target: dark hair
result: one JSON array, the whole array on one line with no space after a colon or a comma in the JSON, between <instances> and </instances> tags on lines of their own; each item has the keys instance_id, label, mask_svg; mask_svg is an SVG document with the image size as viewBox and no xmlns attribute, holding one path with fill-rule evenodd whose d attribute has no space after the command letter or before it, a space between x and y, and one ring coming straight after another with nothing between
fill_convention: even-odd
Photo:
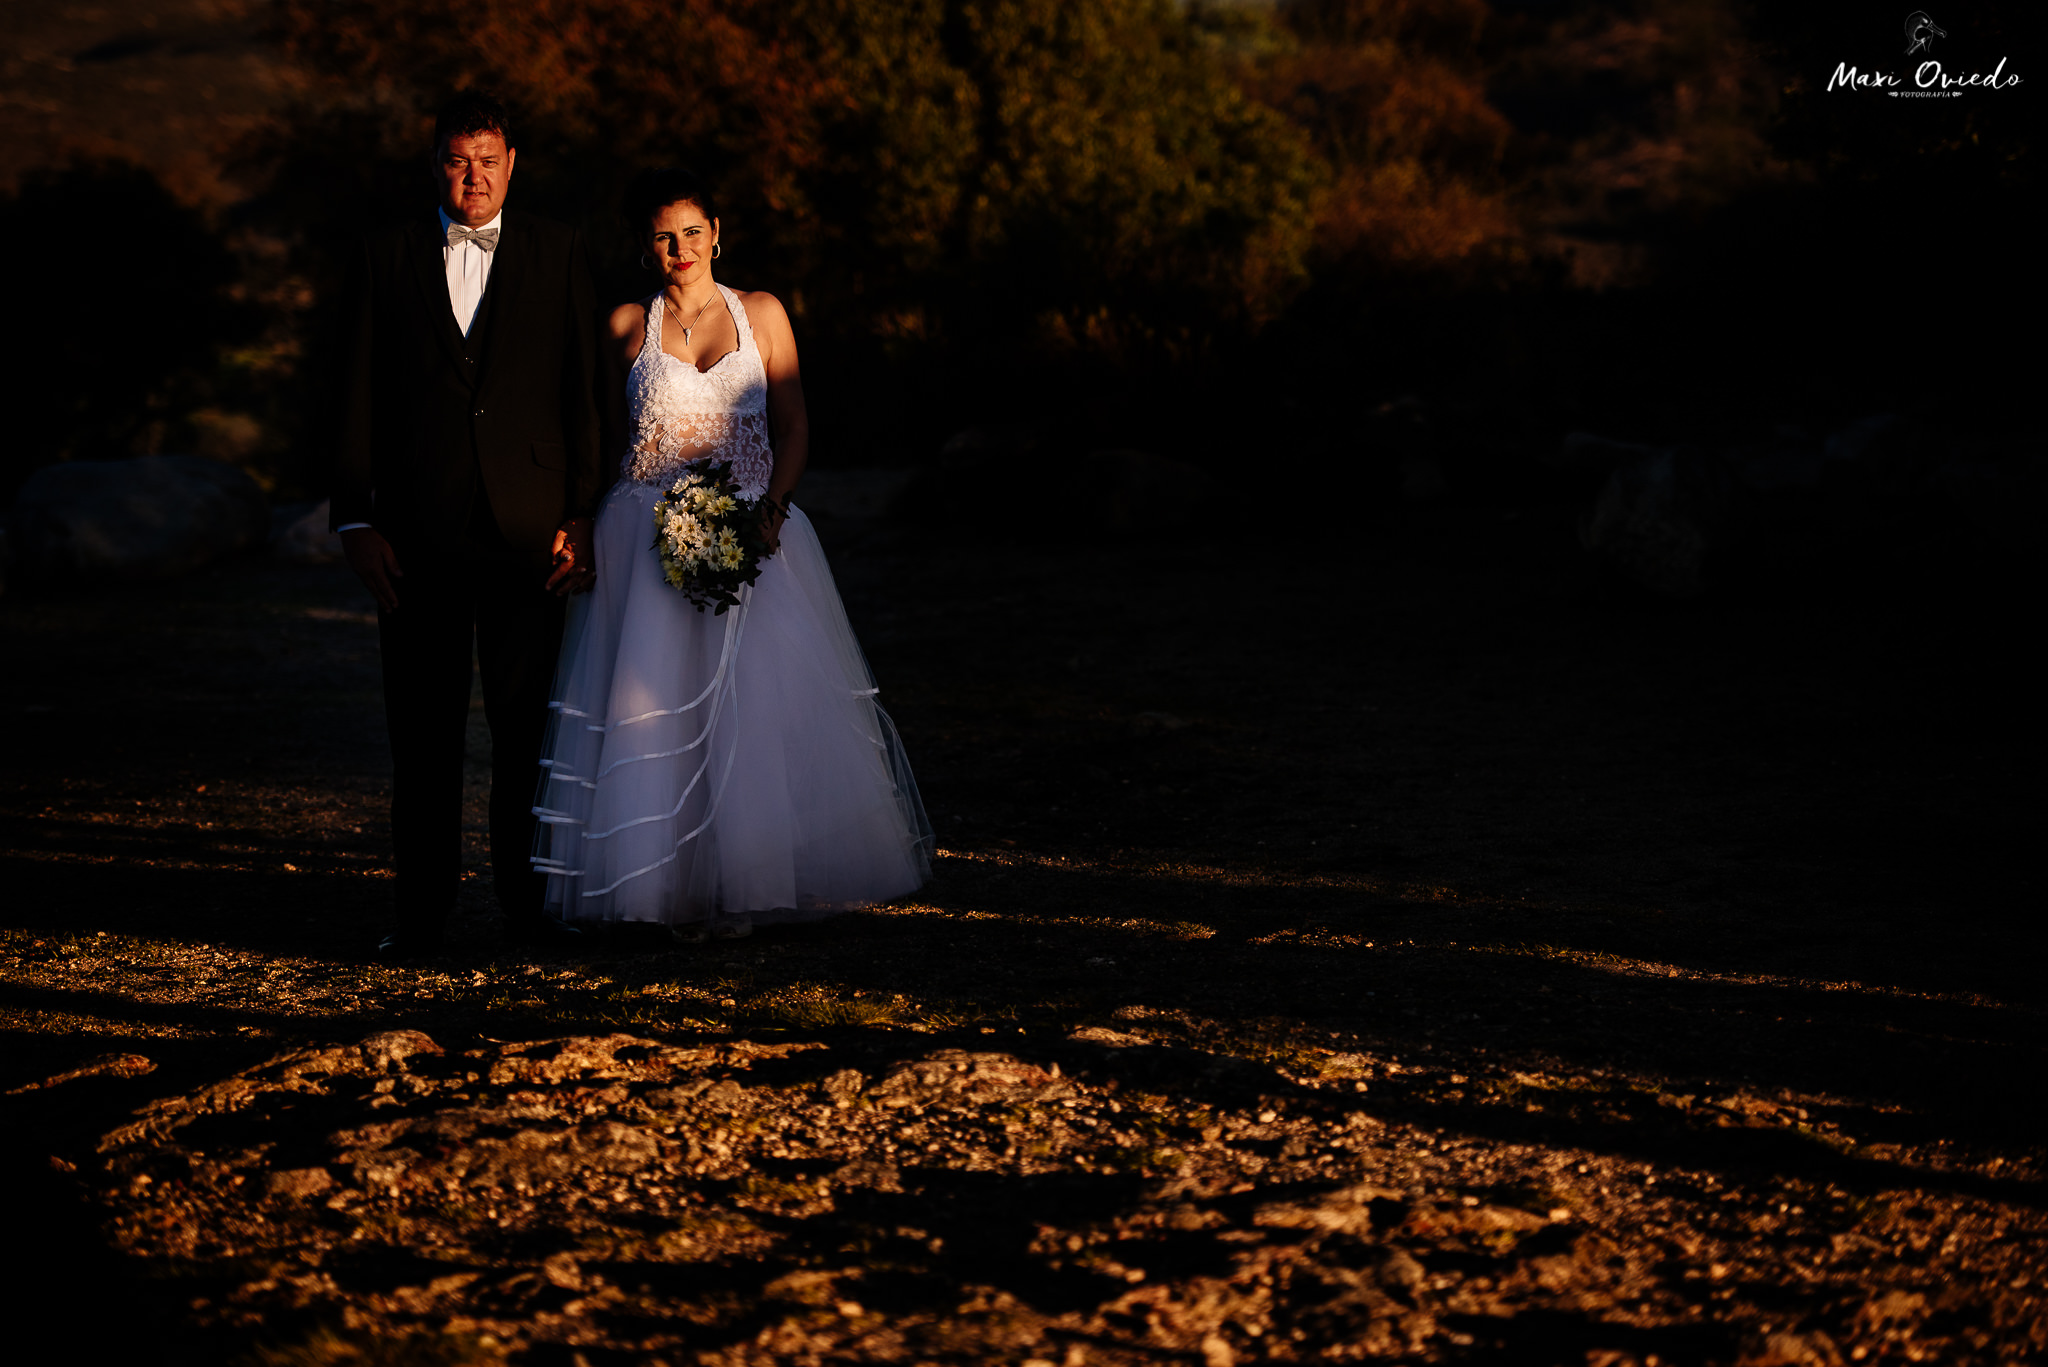
<instances>
[{"instance_id":1,"label":"dark hair","mask_svg":"<svg viewBox=\"0 0 2048 1367\"><path fill-rule=\"evenodd\" d=\"M708 184L693 171L671 166L645 169L634 176L623 197L623 214L636 233L644 230L659 210L671 204L686 202L694 204L707 220L717 220L719 216L715 195Z\"/></svg>"},{"instance_id":2,"label":"dark hair","mask_svg":"<svg viewBox=\"0 0 2048 1367\"><path fill-rule=\"evenodd\" d=\"M436 118L434 144L437 154L453 137L478 135L487 132L500 134L508 148L515 146L509 116L504 104L486 91L466 90L457 94L443 105Z\"/></svg>"}]
</instances>

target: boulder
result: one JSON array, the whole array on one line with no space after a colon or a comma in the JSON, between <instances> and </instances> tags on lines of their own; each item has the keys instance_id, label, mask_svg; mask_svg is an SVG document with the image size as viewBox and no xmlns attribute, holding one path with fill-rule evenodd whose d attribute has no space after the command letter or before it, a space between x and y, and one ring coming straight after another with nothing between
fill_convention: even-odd
<instances>
[{"instance_id":1,"label":"boulder","mask_svg":"<svg viewBox=\"0 0 2048 1367\"><path fill-rule=\"evenodd\" d=\"M1587 431L1571 431L1565 435L1555 453L1546 462L1556 468L1578 474L1606 475L1619 466L1656 453L1660 447L1611 439Z\"/></svg>"},{"instance_id":2,"label":"boulder","mask_svg":"<svg viewBox=\"0 0 2048 1367\"><path fill-rule=\"evenodd\" d=\"M1829 434L1824 445L1824 456L1828 461L1861 460L1881 451L1909 429L1909 425L1897 414L1882 412L1866 415Z\"/></svg>"},{"instance_id":3,"label":"boulder","mask_svg":"<svg viewBox=\"0 0 2048 1367\"><path fill-rule=\"evenodd\" d=\"M947 441L936 464L920 472L905 492L902 508L910 516L964 535L994 534L1058 542L1083 541L1106 534L1149 536L1181 533L1195 527L1217 496L1217 482L1206 472L1185 462L1141 450L1105 449L1069 454L1046 448L1028 433L1010 429L967 429Z\"/></svg>"},{"instance_id":4,"label":"boulder","mask_svg":"<svg viewBox=\"0 0 2048 1367\"><path fill-rule=\"evenodd\" d=\"M1837 572L1867 573L1881 563L1930 554L1955 564L1987 554L2010 561L2039 559L2043 474L2031 434L1986 434L1875 412L1820 437L1790 426L1715 449L1639 445L1573 432L1545 462L1573 477L1592 497L1580 521L1584 547L1619 577L1659 595L1688 596L1702 591L1708 559L1720 566L1711 577L1759 586L1798 568L1833 562Z\"/></svg>"},{"instance_id":5,"label":"boulder","mask_svg":"<svg viewBox=\"0 0 2048 1367\"><path fill-rule=\"evenodd\" d=\"M792 501L812 518L854 519L880 517L893 512L916 473L910 470L881 469L877 470L807 470Z\"/></svg>"},{"instance_id":6,"label":"boulder","mask_svg":"<svg viewBox=\"0 0 2048 1367\"><path fill-rule=\"evenodd\" d=\"M194 456L158 455L111 461L75 461L41 468L24 483L7 517L14 570L23 581L66 583L169 577L262 542L270 528L267 501L261 488L248 474L233 466Z\"/></svg>"},{"instance_id":7,"label":"boulder","mask_svg":"<svg viewBox=\"0 0 2048 1367\"><path fill-rule=\"evenodd\" d=\"M1677 448L1638 448L1615 462L1593 505L1580 520L1580 536L1584 547L1627 580L1659 596L1688 597L1702 593L1708 549L1721 537L1726 507L1726 467L1696 452Z\"/></svg>"},{"instance_id":8,"label":"boulder","mask_svg":"<svg viewBox=\"0 0 2048 1367\"><path fill-rule=\"evenodd\" d=\"M967 539L1015 533L1019 521L1014 490L1016 472L1040 465L1045 458L1031 434L1007 428L970 428L954 434L942 447L935 463L918 471L900 498L899 509L905 518L925 529L927 534L948 539ZM809 491L800 486L797 500L801 507Z\"/></svg>"},{"instance_id":9,"label":"boulder","mask_svg":"<svg viewBox=\"0 0 2048 1367\"><path fill-rule=\"evenodd\" d=\"M1929 489L1954 505L1970 521L1986 547L2013 560L2040 561L2044 547L2040 515L2045 495L2043 469L2030 448L2015 442L2015 449L1965 452L1936 468L1928 477Z\"/></svg>"},{"instance_id":10,"label":"boulder","mask_svg":"<svg viewBox=\"0 0 2048 1367\"><path fill-rule=\"evenodd\" d=\"M1874 413L1829 436L1822 484L1827 513L1838 528L1874 542L1931 547L1933 537L1946 541L1950 556L1988 552L2007 559L2038 559L2042 544L2039 513L2044 493L2038 436L2028 432L1987 433Z\"/></svg>"},{"instance_id":11,"label":"boulder","mask_svg":"<svg viewBox=\"0 0 2048 1367\"><path fill-rule=\"evenodd\" d=\"M1411 394L1382 402L1371 412L1367 425L1368 451L1389 455L1400 498L1411 503L1427 503L1443 498L1449 491L1449 483L1439 456L1437 436L1426 405L1419 397ZM1372 464L1366 452L1355 452L1347 465L1355 467Z\"/></svg>"},{"instance_id":12,"label":"boulder","mask_svg":"<svg viewBox=\"0 0 2048 1367\"><path fill-rule=\"evenodd\" d=\"M1781 429L1763 440L1734 443L1721 454L1735 485L1748 493L1770 497L1818 489L1829 456L1823 444L1793 430Z\"/></svg>"},{"instance_id":13,"label":"boulder","mask_svg":"<svg viewBox=\"0 0 2048 1367\"><path fill-rule=\"evenodd\" d=\"M303 505L279 510L273 517L270 538L271 551L274 557L285 562L303 564L323 564L340 560L343 554L341 538L329 529L331 517L330 503L324 500L315 505Z\"/></svg>"},{"instance_id":14,"label":"boulder","mask_svg":"<svg viewBox=\"0 0 2048 1367\"><path fill-rule=\"evenodd\" d=\"M1169 531L1190 528L1213 503L1218 492L1216 481L1207 473L1185 462L1139 450L1106 450L1087 455L1082 466L1103 497L1095 510L1094 524L1103 531Z\"/></svg>"}]
</instances>

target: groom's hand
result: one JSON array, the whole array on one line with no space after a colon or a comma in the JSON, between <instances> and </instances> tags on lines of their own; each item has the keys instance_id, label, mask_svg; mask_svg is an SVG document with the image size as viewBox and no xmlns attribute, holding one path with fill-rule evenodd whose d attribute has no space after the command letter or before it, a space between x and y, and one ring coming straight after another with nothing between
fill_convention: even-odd
<instances>
[{"instance_id":1,"label":"groom's hand","mask_svg":"<svg viewBox=\"0 0 2048 1367\"><path fill-rule=\"evenodd\" d=\"M592 523L586 518L576 518L567 522L555 533L552 558L554 567L546 583L546 589L564 597L574 593L587 592L594 584L596 575L591 542Z\"/></svg>"},{"instance_id":2,"label":"groom's hand","mask_svg":"<svg viewBox=\"0 0 2048 1367\"><path fill-rule=\"evenodd\" d=\"M389 613L397 607L396 580L403 576L395 552L388 541L373 528L363 527L340 532L346 559L362 583L369 589L381 610Z\"/></svg>"}]
</instances>

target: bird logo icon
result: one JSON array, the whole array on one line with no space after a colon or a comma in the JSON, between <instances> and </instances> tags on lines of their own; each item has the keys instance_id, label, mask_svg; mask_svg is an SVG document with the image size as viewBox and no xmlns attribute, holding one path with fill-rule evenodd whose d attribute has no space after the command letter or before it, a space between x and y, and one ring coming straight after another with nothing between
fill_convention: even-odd
<instances>
[{"instance_id":1,"label":"bird logo icon","mask_svg":"<svg viewBox=\"0 0 2048 1367\"><path fill-rule=\"evenodd\" d=\"M1910 55L1931 50L1932 39L1936 37L1947 37L1946 32L1938 27L1925 11L1914 11L1906 19L1905 32L1910 42L1905 54Z\"/></svg>"}]
</instances>

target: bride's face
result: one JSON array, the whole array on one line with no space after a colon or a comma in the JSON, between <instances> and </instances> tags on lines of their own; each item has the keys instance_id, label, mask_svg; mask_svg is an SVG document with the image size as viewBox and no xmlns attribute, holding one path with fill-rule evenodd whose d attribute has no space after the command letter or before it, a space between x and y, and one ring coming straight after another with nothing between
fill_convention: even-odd
<instances>
[{"instance_id":1,"label":"bride's face","mask_svg":"<svg viewBox=\"0 0 2048 1367\"><path fill-rule=\"evenodd\" d=\"M665 206L655 213L650 228L649 255L663 275L665 284L685 288L709 277L712 252L719 235L717 219L707 219L695 202L683 201Z\"/></svg>"}]
</instances>

